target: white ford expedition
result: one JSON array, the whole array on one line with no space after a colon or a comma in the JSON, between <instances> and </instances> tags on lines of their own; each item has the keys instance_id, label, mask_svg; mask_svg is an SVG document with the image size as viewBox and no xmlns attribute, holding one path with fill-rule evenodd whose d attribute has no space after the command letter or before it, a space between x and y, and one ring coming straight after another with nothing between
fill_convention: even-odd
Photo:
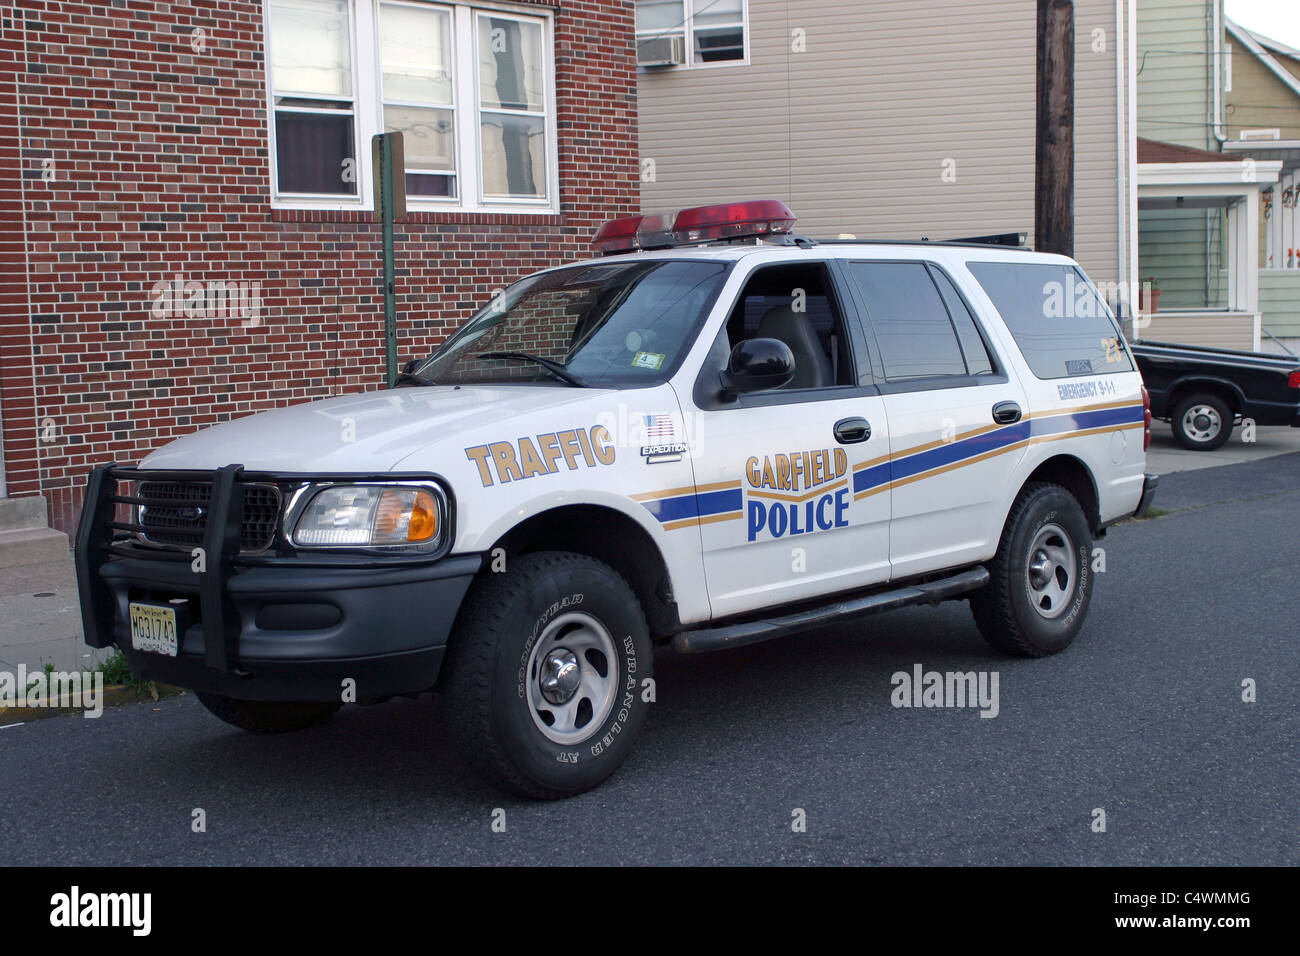
<instances>
[{"instance_id":1,"label":"white ford expedition","mask_svg":"<svg viewBox=\"0 0 1300 956\"><path fill-rule=\"evenodd\" d=\"M505 289L427 358L408 363L397 387L265 412L203 430L159 448L137 466L106 464L92 471L75 549L86 638L93 647L119 647L136 674L191 689L216 716L248 731L288 731L324 722L342 705L439 690L468 760L492 782L534 798L564 797L599 784L623 761L648 711L655 644L691 654L737 646L904 605L967 598L980 634L1003 652L1036 656L1063 651L1082 628L1092 592L1091 547L1108 525L1145 509L1157 481L1143 473L1150 420L1140 374L1106 304L1072 259L986 243L818 242L790 234L794 215L770 199L606 223L596 237L602 257L537 273Z\"/></svg>"}]
</instances>

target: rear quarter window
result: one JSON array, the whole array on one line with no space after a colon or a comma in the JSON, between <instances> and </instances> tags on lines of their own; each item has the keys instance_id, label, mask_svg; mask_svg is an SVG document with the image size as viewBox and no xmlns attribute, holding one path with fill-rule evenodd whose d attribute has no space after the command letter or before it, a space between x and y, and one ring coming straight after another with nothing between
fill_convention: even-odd
<instances>
[{"instance_id":1,"label":"rear quarter window","mask_svg":"<svg viewBox=\"0 0 1300 956\"><path fill-rule=\"evenodd\" d=\"M1075 267L1051 263L967 262L967 266L995 305L1034 374L1042 380L1130 371L1134 368L1118 329L1108 309L1084 275Z\"/></svg>"}]
</instances>

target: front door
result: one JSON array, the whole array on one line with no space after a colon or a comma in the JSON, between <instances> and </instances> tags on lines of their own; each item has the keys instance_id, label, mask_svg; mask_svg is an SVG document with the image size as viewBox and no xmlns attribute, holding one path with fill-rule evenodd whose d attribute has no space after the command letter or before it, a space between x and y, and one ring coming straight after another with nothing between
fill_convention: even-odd
<instances>
[{"instance_id":1,"label":"front door","mask_svg":"<svg viewBox=\"0 0 1300 956\"><path fill-rule=\"evenodd\" d=\"M781 389L752 393L701 409L694 460L696 515L712 612L715 618L888 581L890 494L876 479L888 461L889 433L883 400L871 383L862 332L845 322L844 301L825 262L801 260L797 264L760 266L749 277L725 327L726 348L715 348L712 357L724 356L742 339L777 338L789 345L796 361L795 379ZM706 364L703 381L716 380L719 369Z\"/></svg>"}]
</instances>

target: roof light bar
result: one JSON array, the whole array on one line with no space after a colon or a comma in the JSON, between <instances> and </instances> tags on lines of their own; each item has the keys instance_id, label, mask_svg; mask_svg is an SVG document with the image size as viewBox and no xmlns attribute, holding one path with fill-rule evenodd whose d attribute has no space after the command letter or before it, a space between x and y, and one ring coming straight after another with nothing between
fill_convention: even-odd
<instances>
[{"instance_id":1,"label":"roof light bar","mask_svg":"<svg viewBox=\"0 0 1300 956\"><path fill-rule=\"evenodd\" d=\"M756 201L689 208L678 213L674 225L674 235L678 243L684 244L721 239L738 239L787 232L795 223L796 217L784 203L777 200Z\"/></svg>"},{"instance_id":2,"label":"roof light bar","mask_svg":"<svg viewBox=\"0 0 1300 956\"><path fill-rule=\"evenodd\" d=\"M637 232L643 217L634 216L604 222L598 229L592 243L605 255L634 251L639 248L637 241Z\"/></svg>"},{"instance_id":3,"label":"roof light bar","mask_svg":"<svg viewBox=\"0 0 1300 956\"><path fill-rule=\"evenodd\" d=\"M687 208L675 214L636 216L607 221L600 226L592 242L603 255L663 248L714 241L758 237L789 232L797 218L784 203L777 200L756 201Z\"/></svg>"}]
</instances>

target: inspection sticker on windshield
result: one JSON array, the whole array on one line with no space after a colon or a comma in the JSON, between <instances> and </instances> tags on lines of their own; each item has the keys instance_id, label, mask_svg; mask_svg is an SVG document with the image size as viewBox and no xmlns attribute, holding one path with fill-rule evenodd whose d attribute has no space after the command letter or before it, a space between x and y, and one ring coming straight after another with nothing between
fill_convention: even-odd
<instances>
[{"instance_id":1,"label":"inspection sticker on windshield","mask_svg":"<svg viewBox=\"0 0 1300 956\"><path fill-rule=\"evenodd\" d=\"M666 357L664 353L656 353L644 351L638 351L631 362L632 367L656 370L660 369Z\"/></svg>"}]
</instances>

